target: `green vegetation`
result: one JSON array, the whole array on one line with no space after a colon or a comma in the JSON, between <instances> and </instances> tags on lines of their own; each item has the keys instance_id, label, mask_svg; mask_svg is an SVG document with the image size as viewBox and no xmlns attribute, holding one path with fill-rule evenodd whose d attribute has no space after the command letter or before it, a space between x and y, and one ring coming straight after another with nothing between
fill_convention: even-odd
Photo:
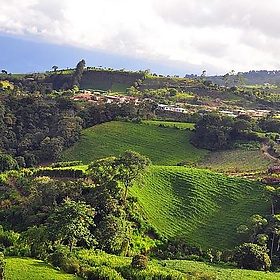
<instances>
[{"instance_id":1,"label":"green vegetation","mask_svg":"<svg viewBox=\"0 0 280 280\"><path fill-rule=\"evenodd\" d=\"M190 129L190 130L194 129L194 126L196 126L192 123L177 122L169 121L159 121L149 120L146 120L142 121L142 123L150 125L153 125L166 127L170 127L182 129Z\"/></svg>"},{"instance_id":2,"label":"green vegetation","mask_svg":"<svg viewBox=\"0 0 280 280\"><path fill-rule=\"evenodd\" d=\"M201 160L197 165L202 168L213 170L220 172L237 172L258 171L265 170L274 163L272 161L264 157L260 150L261 149L254 150L234 149L229 150L219 151L209 153L206 157Z\"/></svg>"},{"instance_id":3,"label":"green vegetation","mask_svg":"<svg viewBox=\"0 0 280 280\"><path fill-rule=\"evenodd\" d=\"M244 88L239 86L242 82L242 77L232 71L223 76L226 87L222 87L206 79L206 70L200 77L180 78L151 74L148 70L135 72L120 70L85 67L85 61L81 60L74 69L60 70L54 64L53 71L23 75L13 75L2 69L0 85L0 150L0 183L0 252L0 279L7 259L8 265L7 278L17 261L25 272L25 262L31 268L41 268L25 277L32 279L49 279L59 279L51 268L46 277L41 275L41 269L48 263L66 272L75 274L87 280L96 279L116 280L129 279L193 280L212 279L274 279L275 273L262 274L234 269L228 264L253 269L278 271L280 264L280 202L279 167L275 166L264 172L271 164L263 155L275 161L280 157L279 140L280 123L272 109L279 108L279 91L276 86ZM243 172L252 171L250 175L260 176L257 181L236 178L193 167L200 167L225 172ZM90 95L84 89L110 95L118 93L135 97L107 102L111 99ZM171 110L160 110L159 103L186 108L184 114ZM93 100L72 101L73 95L78 93ZM25 258L19 259L10 256L40 258L44 263ZM244 111L248 107L273 111ZM211 263L186 262L182 260L197 260ZM20 273L20 280L26 276ZM271 185L262 184L264 180Z\"/></svg>"},{"instance_id":4,"label":"green vegetation","mask_svg":"<svg viewBox=\"0 0 280 280\"><path fill-rule=\"evenodd\" d=\"M194 261L180 260L166 260L158 262L168 268L177 270L183 273L187 273L189 275L193 275L195 280L195 276L204 275L205 279L233 280L257 280L255 279L264 280L275 280L279 279L279 273L265 272L255 271L244 269L238 269L231 265L227 264L213 264L201 262Z\"/></svg>"},{"instance_id":5,"label":"green vegetation","mask_svg":"<svg viewBox=\"0 0 280 280\"><path fill-rule=\"evenodd\" d=\"M75 276L71 274L67 274L61 271L55 269L51 266L42 261L29 258L10 257L5 259L6 263L6 280L43 280L41 279L48 280L77 280L82 278Z\"/></svg>"},{"instance_id":6,"label":"green vegetation","mask_svg":"<svg viewBox=\"0 0 280 280\"><path fill-rule=\"evenodd\" d=\"M268 209L269 205L263 197L263 186L261 183L249 181L244 179L234 178L204 170L181 167L168 167L152 166L149 173L145 176L139 184L131 189L131 193L137 197L145 215L158 232L166 237L185 236L188 242L193 245L199 244L204 248L214 248L219 249L232 248L240 243L241 239L237 232L237 227L241 224L245 222L255 213L265 214Z\"/></svg>"},{"instance_id":7,"label":"green vegetation","mask_svg":"<svg viewBox=\"0 0 280 280\"><path fill-rule=\"evenodd\" d=\"M63 158L66 160L81 160L85 163L88 163L94 159L101 158L114 155L118 156L126 150L134 150L150 158L153 164L158 165L175 165L181 162L192 163L196 162L202 157L207 154L207 151L201 149L197 149L190 144L189 140L191 133L190 131L176 129L167 127L167 128L162 127L150 126L143 124L137 124L126 122L113 121L113 122L101 124L87 129L83 131L81 139L78 142L63 153Z\"/></svg>"}]
</instances>

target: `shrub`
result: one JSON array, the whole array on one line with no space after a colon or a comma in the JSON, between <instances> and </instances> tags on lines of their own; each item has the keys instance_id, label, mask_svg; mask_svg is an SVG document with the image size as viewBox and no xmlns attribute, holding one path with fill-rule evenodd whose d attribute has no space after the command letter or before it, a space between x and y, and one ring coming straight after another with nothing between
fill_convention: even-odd
<instances>
[{"instance_id":1,"label":"shrub","mask_svg":"<svg viewBox=\"0 0 280 280\"><path fill-rule=\"evenodd\" d=\"M92 268L86 272L86 279L89 280L122 280L124 279L117 271L112 268L103 265L98 267Z\"/></svg>"},{"instance_id":2,"label":"shrub","mask_svg":"<svg viewBox=\"0 0 280 280\"><path fill-rule=\"evenodd\" d=\"M132 259L131 266L134 268L142 270L142 269L146 269L148 265L148 258L147 256L142 254L137 254L139 255L135 255Z\"/></svg>"},{"instance_id":3,"label":"shrub","mask_svg":"<svg viewBox=\"0 0 280 280\"><path fill-rule=\"evenodd\" d=\"M50 255L49 256L48 260L53 266L58 267L59 267L66 272L69 273L75 274L80 272L80 266L78 260L72 255L71 254L68 248L61 246L56 249L55 252Z\"/></svg>"},{"instance_id":4,"label":"shrub","mask_svg":"<svg viewBox=\"0 0 280 280\"><path fill-rule=\"evenodd\" d=\"M253 243L245 243L237 247L234 257L237 263L240 268L250 269L257 270L269 270L271 265L271 261L267 253L265 248Z\"/></svg>"},{"instance_id":5,"label":"shrub","mask_svg":"<svg viewBox=\"0 0 280 280\"><path fill-rule=\"evenodd\" d=\"M0 280L3 280L5 276L5 266L4 255L1 251L0 254Z\"/></svg>"},{"instance_id":6,"label":"shrub","mask_svg":"<svg viewBox=\"0 0 280 280\"><path fill-rule=\"evenodd\" d=\"M55 168L58 167L66 167L75 166L82 165L82 161L67 161L63 162L56 162L51 164L51 167Z\"/></svg>"}]
</instances>

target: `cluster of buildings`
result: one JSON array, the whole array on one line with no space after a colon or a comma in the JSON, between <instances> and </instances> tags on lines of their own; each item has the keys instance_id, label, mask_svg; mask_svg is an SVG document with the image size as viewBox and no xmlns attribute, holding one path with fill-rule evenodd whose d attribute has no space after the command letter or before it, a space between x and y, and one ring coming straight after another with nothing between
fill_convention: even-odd
<instances>
[{"instance_id":1,"label":"cluster of buildings","mask_svg":"<svg viewBox=\"0 0 280 280\"><path fill-rule=\"evenodd\" d=\"M85 101L97 103L121 103L132 102L136 105L139 101L140 100L136 98L131 96L111 95L103 95L98 92L83 91L85 92L74 95L71 99L77 101Z\"/></svg>"},{"instance_id":2,"label":"cluster of buildings","mask_svg":"<svg viewBox=\"0 0 280 280\"><path fill-rule=\"evenodd\" d=\"M267 116L272 111L266 110L242 110L244 109L229 110L221 109L215 106L197 105L192 105L188 108L180 107L181 104L174 105L158 104L157 109L162 111L180 113L184 114L188 114L197 112L202 111L206 111L210 112L211 111L219 112L223 115L234 117L241 115L247 115L253 118L261 118ZM84 91L79 93L73 96L71 99L77 101L84 101L93 102L98 104L111 103L118 103L116 104L125 103L133 103L137 105L142 101L137 98L132 96L114 95L102 94L99 92L93 92L84 90Z\"/></svg>"},{"instance_id":3,"label":"cluster of buildings","mask_svg":"<svg viewBox=\"0 0 280 280\"><path fill-rule=\"evenodd\" d=\"M267 115L272 112L268 110L243 110L239 109L233 110L223 110L218 108L214 106L205 106L193 105L191 109L184 108L173 105L158 104L158 109L164 111L170 112L185 113L189 113L198 112L202 110L207 111L213 111L221 113L223 115L234 117L236 117L240 115L247 115L253 118L261 118L267 116Z\"/></svg>"}]
</instances>

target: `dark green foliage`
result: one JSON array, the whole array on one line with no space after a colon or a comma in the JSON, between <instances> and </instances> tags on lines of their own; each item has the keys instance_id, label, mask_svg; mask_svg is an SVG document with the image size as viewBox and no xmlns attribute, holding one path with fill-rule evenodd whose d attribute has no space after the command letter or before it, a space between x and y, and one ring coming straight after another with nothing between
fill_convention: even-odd
<instances>
[{"instance_id":1,"label":"dark green foliage","mask_svg":"<svg viewBox=\"0 0 280 280\"><path fill-rule=\"evenodd\" d=\"M195 132L192 138L192 142L196 147L203 148L211 150L218 150L227 148L233 144L237 140L262 140L257 136L250 132L252 127L252 121L244 119L242 116L234 118L226 117L216 114L207 114L202 116L200 120L196 123L195 128Z\"/></svg>"},{"instance_id":2,"label":"dark green foliage","mask_svg":"<svg viewBox=\"0 0 280 280\"><path fill-rule=\"evenodd\" d=\"M45 259L47 256L50 250L50 243L48 231L47 232L46 226L35 226L28 228L29 229L22 233L20 238L23 243L28 245L30 247L30 251L31 257L41 259Z\"/></svg>"},{"instance_id":3,"label":"dark green foliage","mask_svg":"<svg viewBox=\"0 0 280 280\"><path fill-rule=\"evenodd\" d=\"M70 92L70 96L50 95L45 95L38 93L34 94L21 92L23 94L15 94L0 93L1 102L0 111L0 128L1 132L0 141L0 148L3 154L9 154L17 160L20 167L30 167L34 166L39 162L51 161L59 159L63 149L72 145L79 139L83 128L105 122L113 120L118 116L124 117L129 116L136 117L135 105L126 103L119 106L118 104L106 104L102 105L89 103L84 104L82 108L69 97L74 93ZM0 164L0 170L3 169Z\"/></svg>"},{"instance_id":4,"label":"dark green foliage","mask_svg":"<svg viewBox=\"0 0 280 280\"><path fill-rule=\"evenodd\" d=\"M184 237L177 237L179 238L174 238L169 240L160 246L158 246L156 250L154 252L155 256L162 259L194 259L201 260L204 254L203 250L201 248L189 245L187 239Z\"/></svg>"},{"instance_id":5,"label":"dark green foliage","mask_svg":"<svg viewBox=\"0 0 280 280\"><path fill-rule=\"evenodd\" d=\"M263 271L269 270L271 265L271 261L267 253L267 249L256 244L250 243L245 243L237 247L234 257L237 263L240 268L250 269L257 270L265 270Z\"/></svg>"},{"instance_id":6,"label":"dark green foliage","mask_svg":"<svg viewBox=\"0 0 280 280\"><path fill-rule=\"evenodd\" d=\"M90 280L120 280L124 279L116 270L107 266L101 265L102 266L95 267L90 269L85 273L87 278L85 279Z\"/></svg>"},{"instance_id":7,"label":"dark green foliage","mask_svg":"<svg viewBox=\"0 0 280 280\"><path fill-rule=\"evenodd\" d=\"M64 167L75 166L82 165L82 161L68 161L64 162L56 162L51 164L51 167L55 168L56 167Z\"/></svg>"},{"instance_id":8,"label":"dark green foliage","mask_svg":"<svg viewBox=\"0 0 280 280\"><path fill-rule=\"evenodd\" d=\"M98 226L95 231L94 234L98 243L98 247L110 253L122 253L125 255L127 250L122 251L124 243L125 243L126 239L130 237L132 230L131 225L125 218L124 214L123 217L117 217L111 214L109 214L102 219L98 224ZM129 244L129 239L128 242Z\"/></svg>"},{"instance_id":9,"label":"dark green foliage","mask_svg":"<svg viewBox=\"0 0 280 280\"><path fill-rule=\"evenodd\" d=\"M60 246L55 248L54 252L52 253L48 256L48 260L53 266L61 268L63 270L68 273L74 274L78 274L80 271L80 266L79 262L71 252L66 247Z\"/></svg>"},{"instance_id":10,"label":"dark green foliage","mask_svg":"<svg viewBox=\"0 0 280 280\"><path fill-rule=\"evenodd\" d=\"M83 72L85 65L85 60L80 60L82 61L79 61L76 67L76 69L73 76L72 86L74 87L77 86L79 88L82 77Z\"/></svg>"},{"instance_id":11,"label":"dark green foliage","mask_svg":"<svg viewBox=\"0 0 280 280\"><path fill-rule=\"evenodd\" d=\"M1 251L0 254L0 280L4 280L5 276L5 266L4 255Z\"/></svg>"},{"instance_id":12,"label":"dark green foliage","mask_svg":"<svg viewBox=\"0 0 280 280\"><path fill-rule=\"evenodd\" d=\"M135 255L132 259L131 266L136 269L141 269L139 270L146 269L148 266L148 257L146 255L140 254L139 255Z\"/></svg>"},{"instance_id":13,"label":"dark green foliage","mask_svg":"<svg viewBox=\"0 0 280 280\"><path fill-rule=\"evenodd\" d=\"M54 138L47 137L42 140L40 144L40 148L41 152L40 158L43 160L55 160L59 158L60 158L62 152L64 147L64 138L60 136L56 137L52 137Z\"/></svg>"},{"instance_id":14,"label":"dark green foliage","mask_svg":"<svg viewBox=\"0 0 280 280\"><path fill-rule=\"evenodd\" d=\"M34 171L34 176L43 176L56 177L75 178L79 178L83 177L84 174L82 170L71 168L64 169L60 168L54 168L56 169L50 168L39 168Z\"/></svg>"},{"instance_id":15,"label":"dark green foliage","mask_svg":"<svg viewBox=\"0 0 280 280\"><path fill-rule=\"evenodd\" d=\"M53 214L49 217L48 222L48 229L50 236L50 240L57 241L68 244L71 252L73 247L77 245L77 242L83 242L87 246L92 246L94 243L94 239L91 233L91 229L95 226L94 222L94 218L95 212L93 208L88 205L84 202L76 202L67 197L63 203L55 208Z\"/></svg>"},{"instance_id":16,"label":"dark green foliage","mask_svg":"<svg viewBox=\"0 0 280 280\"><path fill-rule=\"evenodd\" d=\"M8 154L0 153L0 172L4 172L4 171L16 169L17 171L19 167L17 162L12 156Z\"/></svg>"},{"instance_id":17,"label":"dark green foliage","mask_svg":"<svg viewBox=\"0 0 280 280\"><path fill-rule=\"evenodd\" d=\"M128 191L128 187L130 187L135 179L151 164L150 160L146 157L136 152L132 151L126 151L122 156L118 158L114 157L110 157L94 161L89 165L87 170L89 175L94 181L98 185L106 185L110 184L109 190L115 182L120 182L124 184L125 189L123 199L125 203ZM119 185L114 185L117 187Z\"/></svg>"}]
</instances>

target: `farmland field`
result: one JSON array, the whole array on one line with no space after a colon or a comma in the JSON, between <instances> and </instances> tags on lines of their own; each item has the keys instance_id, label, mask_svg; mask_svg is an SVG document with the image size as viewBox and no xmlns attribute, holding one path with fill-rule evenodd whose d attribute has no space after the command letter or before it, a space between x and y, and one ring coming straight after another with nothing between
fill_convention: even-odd
<instances>
[{"instance_id":1,"label":"farmland field","mask_svg":"<svg viewBox=\"0 0 280 280\"><path fill-rule=\"evenodd\" d=\"M213 152L210 153L203 159L197 165L202 168L209 169L221 172L236 172L257 171L266 169L270 166L274 164L272 161L266 158L262 154L260 150L248 150L250 151L239 149L235 149L233 150L229 150Z\"/></svg>"},{"instance_id":2,"label":"farmland field","mask_svg":"<svg viewBox=\"0 0 280 280\"><path fill-rule=\"evenodd\" d=\"M204 275L206 278L197 278L200 279L209 279L230 280L275 280L280 279L280 273L266 272L257 271L242 269L238 269L235 267L228 265L224 265L210 264L202 262L189 261L185 260L167 260L158 263L164 263L165 267L172 269L177 270L183 273L187 273L189 275Z\"/></svg>"},{"instance_id":3,"label":"farmland field","mask_svg":"<svg viewBox=\"0 0 280 280\"><path fill-rule=\"evenodd\" d=\"M5 259L6 264L5 275L6 275L5 279L8 280L43 280L41 279L48 280L78 280L82 278L56 270L52 267L42 261L28 258L9 257Z\"/></svg>"},{"instance_id":4,"label":"farmland field","mask_svg":"<svg viewBox=\"0 0 280 280\"><path fill-rule=\"evenodd\" d=\"M268 211L269 204L263 198L263 184L238 178L234 178L202 169L194 169L176 166L152 166L149 171L137 186L137 183L131 190L132 195L136 196L143 210L145 216L157 230L158 232L167 237L185 236L190 244L202 246L204 248L214 248L219 249L232 248L242 241L236 230L239 225L246 223L249 217L255 213L264 214Z\"/></svg>"},{"instance_id":5,"label":"farmland field","mask_svg":"<svg viewBox=\"0 0 280 280\"><path fill-rule=\"evenodd\" d=\"M82 160L85 165L95 159L102 158L113 155L118 156L127 150L133 150L142 154L150 158L155 165L175 165L180 162L195 163L207 154L208 151L196 148L189 143L189 139L192 132L185 130L181 130L170 127L160 127L152 125L137 124L126 122L114 121L92 127L84 130L81 139L73 146L64 152L63 156L63 160Z\"/></svg>"}]
</instances>

